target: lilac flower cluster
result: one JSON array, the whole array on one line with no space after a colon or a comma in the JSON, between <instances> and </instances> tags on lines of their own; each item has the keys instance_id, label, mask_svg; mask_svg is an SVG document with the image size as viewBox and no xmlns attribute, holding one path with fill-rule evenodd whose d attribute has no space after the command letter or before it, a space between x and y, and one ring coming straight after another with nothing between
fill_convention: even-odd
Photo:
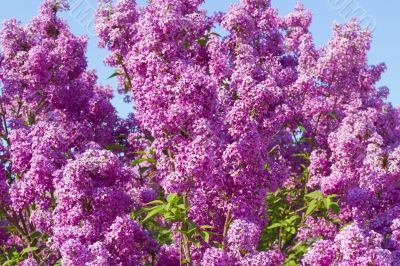
<instances>
[{"instance_id":1,"label":"lilac flower cluster","mask_svg":"<svg viewBox=\"0 0 400 266\"><path fill-rule=\"evenodd\" d=\"M255 253L261 230L267 221L264 213L266 192L281 186L293 186L292 177L299 174L299 162L291 155L305 151L311 154L309 188L322 190L325 195L337 194L342 205L341 223L370 221L377 225L383 217L376 216L377 212L394 208L398 202L395 181L398 174L391 155L398 145L398 111L384 102L387 92L386 88L376 89L375 85L384 69L384 65L371 66L367 65L367 52L370 47L371 37L369 32L360 28L356 22L334 26L334 35L327 45L319 49L315 48L308 28L311 22L311 13L298 3L293 13L281 18L269 1L248 0L233 6L227 14L208 17L199 7L202 1L193 2L165 0L152 2L139 10L133 1L121 1L113 6L109 1L101 3L98 13L97 26L102 46L107 46L111 52L108 63L118 69L120 86L131 92L140 126L151 133L155 140L152 146L157 154L160 185L167 191L188 195L193 220L201 224L212 224L221 234L226 226L223 221L231 220L227 234L222 236L227 248L223 251L210 247L205 254L204 263L227 264L249 257L246 253ZM338 226L321 219L308 217L300 231L297 240L323 238L330 241L346 233L338 231ZM227 36L219 37L212 33L212 26L217 22L229 32ZM313 141L300 143L296 140L298 124L303 126L302 137ZM256 253L253 258L260 258L265 255ZM391 257L376 255L378 260ZM128 6L130 12L120 12ZM336 252L328 253L335 257Z\"/></svg>"},{"instance_id":2,"label":"lilac flower cluster","mask_svg":"<svg viewBox=\"0 0 400 266\"><path fill-rule=\"evenodd\" d=\"M143 255L149 255L154 245L148 233L136 222L129 219L129 213L135 208L140 207L145 203L131 196L130 189L138 187L145 191L143 200L151 200L151 189L144 184L139 184L137 172L125 165L118 155L108 150L108 146L118 143L114 136L121 131L119 124L130 123L120 121L110 101L113 92L108 88L97 85L95 72L86 69L87 65L85 54L86 40L71 34L66 23L57 16L57 11L68 8L67 1L53 1L47 0L41 7L38 15L26 27L14 20L4 22L0 35L1 51L0 60L2 143L1 151L0 200L2 252L13 249L20 251L26 247L36 247L28 256L20 258L22 265L53 265L60 257L63 265L86 265L135 264L142 260ZM5 227L14 229L9 231Z\"/></svg>"},{"instance_id":3,"label":"lilac flower cluster","mask_svg":"<svg viewBox=\"0 0 400 266\"><path fill-rule=\"evenodd\" d=\"M376 232L361 228L354 225L350 225L337 234L333 241L327 240L318 240L311 249L305 256L303 260L306 265L389 265L398 265L399 260L399 256L397 252L392 252L389 250L382 247L382 243L384 239L382 235Z\"/></svg>"},{"instance_id":4,"label":"lilac flower cluster","mask_svg":"<svg viewBox=\"0 0 400 266\"><path fill-rule=\"evenodd\" d=\"M242 0L227 12L210 15L201 8L202 0L156 0L140 8L134 0L100 0L96 15L96 27L100 40L99 46L110 51L105 63L115 69L119 93L126 93L126 101L134 103L133 113L126 119L120 119L111 103L112 89L97 84L95 71L87 69L85 38L74 36L58 12L69 8L66 0L45 0L37 16L26 27L13 19L3 23L0 33L0 200L0 261L15 265L134 265L273 266L284 265L396 265L400 260L400 110L385 102L389 89L375 87L386 66L368 64L367 57L372 35L354 20L344 25L334 25L334 35L324 47L316 48L309 30L312 16L299 2L288 16L280 16L269 0ZM279 207L267 205L267 193L290 191L285 198L268 203ZM224 37L212 32L218 24L227 31ZM308 198L310 191L320 191L318 199ZM331 210L332 200L340 206L340 212ZM275 223L281 214L291 216ZM270 236L271 230L277 228L280 234ZM280 206L284 200L291 206Z\"/></svg>"}]
</instances>

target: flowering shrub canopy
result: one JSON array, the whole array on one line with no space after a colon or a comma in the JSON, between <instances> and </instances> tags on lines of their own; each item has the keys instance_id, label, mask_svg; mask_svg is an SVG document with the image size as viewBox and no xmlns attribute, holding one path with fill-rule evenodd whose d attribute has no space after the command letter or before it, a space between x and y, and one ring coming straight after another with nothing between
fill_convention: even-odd
<instances>
[{"instance_id":1,"label":"flowering shrub canopy","mask_svg":"<svg viewBox=\"0 0 400 266\"><path fill-rule=\"evenodd\" d=\"M131 115L125 119L119 118L111 103L112 89L97 84L95 72L87 69L85 37L75 37L57 13L68 8L67 0L45 0L37 16L26 26L13 19L4 22L0 34L0 138L0 262L6 265L155 265L164 266L187 265L213 266L344 265L400 265L400 111L386 102L388 88L375 86L385 68L384 64L372 66L366 61L372 35L354 20L344 25L334 25L332 39L320 48L315 46L310 32L311 14L299 3L288 16L280 16L269 0L243 0L227 12L210 15L201 8L202 0L157 0L139 8L134 0L100 0L96 14L96 28L101 47L110 50L105 63L114 68L119 90L133 106ZM218 24L227 31L223 37L213 31Z\"/></svg>"}]
</instances>

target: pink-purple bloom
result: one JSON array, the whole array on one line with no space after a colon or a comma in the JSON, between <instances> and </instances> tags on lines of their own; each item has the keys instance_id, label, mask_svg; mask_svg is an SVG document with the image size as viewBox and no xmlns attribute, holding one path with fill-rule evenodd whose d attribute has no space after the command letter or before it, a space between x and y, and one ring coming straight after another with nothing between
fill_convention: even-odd
<instances>
[{"instance_id":1,"label":"pink-purple bloom","mask_svg":"<svg viewBox=\"0 0 400 266\"><path fill-rule=\"evenodd\" d=\"M96 27L100 47L110 51L104 63L114 68L119 90L132 105L132 112L127 119L120 118L111 103L113 89L98 84L95 71L88 69L86 56L87 38L74 36L57 12L68 9L68 1L45 0L36 17L26 26L14 19L3 22L0 36L0 263L17 253L14 264L29 266L61 264L70 266L129 265L275 266L293 262L304 265L396 265L400 259L400 111L387 102L388 89L376 85L385 69L385 64L368 65L367 55L371 45L371 33L353 20L343 25L334 24L333 37L318 49L309 30L313 15L299 2L287 16L280 16L269 0L242 0L227 12L210 15L201 8L202 0L157 0L140 7L134 0L100 0L96 14ZM283 199L267 204L267 194L289 191ZM316 190L325 201L307 201L307 193ZM157 205L166 201L163 215L157 215ZM169 194L181 199L176 206L167 199ZM292 217L272 224L280 213ZM226 30L223 37L213 31L220 25ZM329 209L333 200L341 210ZM277 235L269 234L275 228Z\"/></svg>"}]
</instances>

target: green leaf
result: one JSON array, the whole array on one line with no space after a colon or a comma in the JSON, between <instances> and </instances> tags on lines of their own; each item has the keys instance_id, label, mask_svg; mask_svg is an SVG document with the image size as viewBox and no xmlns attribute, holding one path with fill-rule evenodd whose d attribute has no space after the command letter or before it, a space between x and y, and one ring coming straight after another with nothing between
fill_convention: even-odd
<instances>
[{"instance_id":1,"label":"green leaf","mask_svg":"<svg viewBox=\"0 0 400 266\"><path fill-rule=\"evenodd\" d=\"M205 38L200 38L195 41L201 46L204 47L208 46L207 45L208 40Z\"/></svg>"},{"instance_id":2,"label":"green leaf","mask_svg":"<svg viewBox=\"0 0 400 266\"><path fill-rule=\"evenodd\" d=\"M201 232L200 234L203 240L207 243L209 243L210 237L210 236L209 232L205 231Z\"/></svg>"},{"instance_id":3,"label":"green leaf","mask_svg":"<svg viewBox=\"0 0 400 266\"><path fill-rule=\"evenodd\" d=\"M188 138L189 136L188 130L187 132L185 129L180 129L180 132L183 137Z\"/></svg>"},{"instance_id":4,"label":"green leaf","mask_svg":"<svg viewBox=\"0 0 400 266\"><path fill-rule=\"evenodd\" d=\"M215 247L221 249L223 249L224 245L224 243L220 243L217 241L213 241Z\"/></svg>"},{"instance_id":5,"label":"green leaf","mask_svg":"<svg viewBox=\"0 0 400 266\"><path fill-rule=\"evenodd\" d=\"M185 40L183 44L184 44L185 49L188 49L190 46L190 44L188 40Z\"/></svg>"},{"instance_id":6,"label":"green leaf","mask_svg":"<svg viewBox=\"0 0 400 266\"><path fill-rule=\"evenodd\" d=\"M302 137L299 142L314 142L314 139L312 138Z\"/></svg>"},{"instance_id":7,"label":"green leaf","mask_svg":"<svg viewBox=\"0 0 400 266\"><path fill-rule=\"evenodd\" d=\"M12 266L17 265L18 261L15 259L11 259L13 260L8 260L1 265L3 266Z\"/></svg>"},{"instance_id":8,"label":"green leaf","mask_svg":"<svg viewBox=\"0 0 400 266\"><path fill-rule=\"evenodd\" d=\"M329 210L332 203L331 199L328 197L329 198L325 198L324 201L325 208Z\"/></svg>"},{"instance_id":9,"label":"green leaf","mask_svg":"<svg viewBox=\"0 0 400 266\"><path fill-rule=\"evenodd\" d=\"M268 171L269 172L271 172L271 169L269 164L267 163L264 164L264 169Z\"/></svg>"},{"instance_id":10,"label":"green leaf","mask_svg":"<svg viewBox=\"0 0 400 266\"><path fill-rule=\"evenodd\" d=\"M126 150L126 147L122 145L118 144L109 144L105 146L105 149L112 151L122 151Z\"/></svg>"},{"instance_id":11,"label":"green leaf","mask_svg":"<svg viewBox=\"0 0 400 266\"><path fill-rule=\"evenodd\" d=\"M134 166L146 161L146 159L144 158L140 158L135 160L130 164L133 166Z\"/></svg>"},{"instance_id":12,"label":"green leaf","mask_svg":"<svg viewBox=\"0 0 400 266\"><path fill-rule=\"evenodd\" d=\"M30 247L26 248L21 251L21 255L24 255L35 251L38 250L38 247Z\"/></svg>"},{"instance_id":13,"label":"green leaf","mask_svg":"<svg viewBox=\"0 0 400 266\"><path fill-rule=\"evenodd\" d=\"M135 160L130 164L133 166L137 165L143 162L147 162L152 164L156 164L157 161L151 158L139 158Z\"/></svg>"},{"instance_id":14,"label":"green leaf","mask_svg":"<svg viewBox=\"0 0 400 266\"><path fill-rule=\"evenodd\" d=\"M145 205L160 205L164 204L164 202L160 200L155 200L150 202L149 202Z\"/></svg>"},{"instance_id":15,"label":"green leaf","mask_svg":"<svg viewBox=\"0 0 400 266\"><path fill-rule=\"evenodd\" d=\"M32 125L36 123L36 117L34 112L29 112L25 123L26 123L27 127L28 126Z\"/></svg>"},{"instance_id":16,"label":"green leaf","mask_svg":"<svg viewBox=\"0 0 400 266\"><path fill-rule=\"evenodd\" d=\"M163 214L164 219L171 221L173 221L177 219L177 216L174 214L170 212L167 212Z\"/></svg>"},{"instance_id":17,"label":"green leaf","mask_svg":"<svg viewBox=\"0 0 400 266\"><path fill-rule=\"evenodd\" d=\"M323 194L319 191L315 191L310 193L309 193L305 195L305 198L316 199L322 199L324 198Z\"/></svg>"},{"instance_id":18,"label":"green leaf","mask_svg":"<svg viewBox=\"0 0 400 266\"><path fill-rule=\"evenodd\" d=\"M33 239L36 239L41 237L43 235L38 231L36 231L34 232L29 236Z\"/></svg>"},{"instance_id":19,"label":"green leaf","mask_svg":"<svg viewBox=\"0 0 400 266\"><path fill-rule=\"evenodd\" d=\"M333 202L330 204L330 210L331 208L333 212L337 214L339 214L340 210L340 208L338 204L339 203Z\"/></svg>"},{"instance_id":20,"label":"green leaf","mask_svg":"<svg viewBox=\"0 0 400 266\"><path fill-rule=\"evenodd\" d=\"M61 258L55 262L54 266L60 266L62 262L62 258Z\"/></svg>"},{"instance_id":21,"label":"green leaf","mask_svg":"<svg viewBox=\"0 0 400 266\"><path fill-rule=\"evenodd\" d=\"M147 161L152 164L156 164L157 162L155 159L151 158L146 158Z\"/></svg>"},{"instance_id":22,"label":"green leaf","mask_svg":"<svg viewBox=\"0 0 400 266\"><path fill-rule=\"evenodd\" d=\"M298 215L295 215L285 220L288 224L291 224L295 221L300 218Z\"/></svg>"},{"instance_id":23,"label":"green leaf","mask_svg":"<svg viewBox=\"0 0 400 266\"><path fill-rule=\"evenodd\" d=\"M165 211L165 205L164 204L162 205L156 205L149 208L144 208L143 211L145 212L149 212L160 207L164 209Z\"/></svg>"},{"instance_id":24,"label":"green leaf","mask_svg":"<svg viewBox=\"0 0 400 266\"><path fill-rule=\"evenodd\" d=\"M216 227L208 225L204 225L199 228L204 229L213 229Z\"/></svg>"},{"instance_id":25,"label":"green leaf","mask_svg":"<svg viewBox=\"0 0 400 266\"><path fill-rule=\"evenodd\" d=\"M200 248L201 244L199 240L194 239L193 241L192 239L192 243L196 246L194 247Z\"/></svg>"},{"instance_id":26,"label":"green leaf","mask_svg":"<svg viewBox=\"0 0 400 266\"><path fill-rule=\"evenodd\" d=\"M291 260L286 262L285 262L284 266L298 266L298 265L295 261Z\"/></svg>"},{"instance_id":27,"label":"green leaf","mask_svg":"<svg viewBox=\"0 0 400 266\"><path fill-rule=\"evenodd\" d=\"M159 234L160 236L170 234L171 232L171 231L165 228L164 228L160 230Z\"/></svg>"},{"instance_id":28,"label":"green leaf","mask_svg":"<svg viewBox=\"0 0 400 266\"><path fill-rule=\"evenodd\" d=\"M303 171L307 169L307 166L304 164L300 164L300 168L301 167Z\"/></svg>"},{"instance_id":29,"label":"green leaf","mask_svg":"<svg viewBox=\"0 0 400 266\"><path fill-rule=\"evenodd\" d=\"M188 224L188 229L187 234L190 235L194 234L197 230L197 228L195 224L191 222Z\"/></svg>"},{"instance_id":30,"label":"green leaf","mask_svg":"<svg viewBox=\"0 0 400 266\"><path fill-rule=\"evenodd\" d=\"M147 175L148 179L149 178L153 176L158 172L156 171L152 171L148 174Z\"/></svg>"},{"instance_id":31,"label":"green leaf","mask_svg":"<svg viewBox=\"0 0 400 266\"><path fill-rule=\"evenodd\" d=\"M334 111L332 111L328 113L328 117L332 119L336 119L337 117L337 113Z\"/></svg>"},{"instance_id":32,"label":"green leaf","mask_svg":"<svg viewBox=\"0 0 400 266\"><path fill-rule=\"evenodd\" d=\"M267 227L267 229L271 229L278 228L283 226L283 224L279 223L275 223Z\"/></svg>"},{"instance_id":33,"label":"green leaf","mask_svg":"<svg viewBox=\"0 0 400 266\"><path fill-rule=\"evenodd\" d=\"M146 171L150 169L150 167L140 167L139 171L140 175L143 175Z\"/></svg>"},{"instance_id":34,"label":"green leaf","mask_svg":"<svg viewBox=\"0 0 400 266\"><path fill-rule=\"evenodd\" d=\"M303 125L298 125L298 129L305 133L307 132L307 131Z\"/></svg>"},{"instance_id":35,"label":"green leaf","mask_svg":"<svg viewBox=\"0 0 400 266\"><path fill-rule=\"evenodd\" d=\"M177 197L178 199L178 194L176 193L172 193L168 195L167 198L167 202L171 202L171 203L175 201L176 201Z\"/></svg>"},{"instance_id":36,"label":"green leaf","mask_svg":"<svg viewBox=\"0 0 400 266\"><path fill-rule=\"evenodd\" d=\"M305 153L297 153L299 154L294 154L291 156L295 157L299 157L304 159L308 161L310 158L309 154Z\"/></svg>"},{"instance_id":37,"label":"green leaf","mask_svg":"<svg viewBox=\"0 0 400 266\"><path fill-rule=\"evenodd\" d=\"M163 213L164 211L164 209L162 205L161 205L159 206L158 206L147 214L147 215L142 221L142 223L144 223L150 219L154 217Z\"/></svg>"},{"instance_id":38,"label":"green leaf","mask_svg":"<svg viewBox=\"0 0 400 266\"><path fill-rule=\"evenodd\" d=\"M121 75L121 73L117 70L111 75L106 79L110 79L115 77L119 75Z\"/></svg>"},{"instance_id":39,"label":"green leaf","mask_svg":"<svg viewBox=\"0 0 400 266\"><path fill-rule=\"evenodd\" d=\"M307 209L306 211L306 215L308 215L312 213L315 209L317 206L317 202L316 200L312 200L309 204Z\"/></svg>"},{"instance_id":40,"label":"green leaf","mask_svg":"<svg viewBox=\"0 0 400 266\"><path fill-rule=\"evenodd\" d=\"M177 208L184 210L186 210L186 206L184 204L180 204L176 206L178 207Z\"/></svg>"}]
</instances>

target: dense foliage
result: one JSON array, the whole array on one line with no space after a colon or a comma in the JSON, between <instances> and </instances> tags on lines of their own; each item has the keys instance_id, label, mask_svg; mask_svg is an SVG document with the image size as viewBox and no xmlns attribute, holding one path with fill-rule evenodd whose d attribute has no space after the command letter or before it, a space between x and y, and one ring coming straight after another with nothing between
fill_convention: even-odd
<instances>
[{"instance_id":1,"label":"dense foliage","mask_svg":"<svg viewBox=\"0 0 400 266\"><path fill-rule=\"evenodd\" d=\"M140 8L133 0L100 0L96 16L96 28L101 47L111 52L105 62L117 70L110 77L118 80L119 90L133 106L131 115L127 119L119 118L111 102L112 88L97 85L95 72L87 69L85 38L73 36L65 22L56 15L69 7L66 0L46 0L35 18L26 27L14 19L4 22L0 34L0 121L0 161L0 264L33 266L42 265L156 265L163 266L186 265L216 266L341 265L400 265L400 111L385 102L389 89L375 86L385 68L384 64L372 66L366 61L372 35L354 20L344 25L334 25L333 38L320 49L315 46L309 30L312 15L299 3L288 16L280 16L268 0L243 0L227 12L210 15L201 8L202 0L156 0ZM226 32L223 37L214 32L216 26L222 26Z\"/></svg>"}]
</instances>

